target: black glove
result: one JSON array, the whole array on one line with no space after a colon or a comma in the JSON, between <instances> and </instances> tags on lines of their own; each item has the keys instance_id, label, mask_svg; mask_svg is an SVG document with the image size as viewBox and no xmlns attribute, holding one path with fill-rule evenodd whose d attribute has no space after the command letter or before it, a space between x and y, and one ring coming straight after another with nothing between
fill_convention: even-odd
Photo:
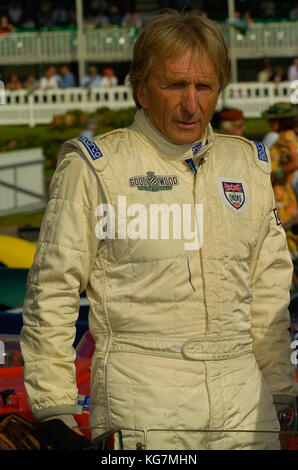
<instances>
[{"instance_id":1,"label":"black glove","mask_svg":"<svg viewBox=\"0 0 298 470\"><path fill-rule=\"evenodd\" d=\"M54 443L54 450L93 450L90 440L86 437L81 435L74 431L65 424L62 420L56 419L46 421L37 423L37 429Z\"/></svg>"}]
</instances>

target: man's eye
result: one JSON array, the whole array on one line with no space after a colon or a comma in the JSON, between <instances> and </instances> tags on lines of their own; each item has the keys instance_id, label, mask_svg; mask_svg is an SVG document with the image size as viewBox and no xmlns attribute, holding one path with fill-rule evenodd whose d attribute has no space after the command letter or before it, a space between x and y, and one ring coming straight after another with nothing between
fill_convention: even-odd
<instances>
[{"instance_id":1,"label":"man's eye","mask_svg":"<svg viewBox=\"0 0 298 470\"><path fill-rule=\"evenodd\" d=\"M204 84L199 84L195 87L199 90L207 90L211 89L210 85Z\"/></svg>"},{"instance_id":2,"label":"man's eye","mask_svg":"<svg viewBox=\"0 0 298 470\"><path fill-rule=\"evenodd\" d=\"M170 88L180 88L185 86L186 84L183 82L178 82L170 84Z\"/></svg>"}]
</instances>

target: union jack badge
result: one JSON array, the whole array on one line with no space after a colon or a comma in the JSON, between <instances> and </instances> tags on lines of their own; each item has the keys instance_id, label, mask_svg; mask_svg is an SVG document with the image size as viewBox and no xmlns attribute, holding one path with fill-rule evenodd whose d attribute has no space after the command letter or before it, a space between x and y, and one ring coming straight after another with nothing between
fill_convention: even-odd
<instances>
[{"instance_id":1,"label":"union jack badge","mask_svg":"<svg viewBox=\"0 0 298 470\"><path fill-rule=\"evenodd\" d=\"M220 186L222 195L227 205L232 208L238 212L240 212L246 207L247 203L247 194L246 185L244 181L234 180L226 180L220 179Z\"/></svg>"}]
</instances>

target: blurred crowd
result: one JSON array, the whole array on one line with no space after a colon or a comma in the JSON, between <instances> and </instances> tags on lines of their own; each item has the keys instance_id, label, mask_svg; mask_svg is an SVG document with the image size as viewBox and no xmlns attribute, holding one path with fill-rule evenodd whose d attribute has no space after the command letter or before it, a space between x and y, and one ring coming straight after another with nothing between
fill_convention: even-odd
<instances>
[{"instance_id":1,"label":"blurred crowd","mask_svg":"<svg viewBox=\"0 0 298 470\"><path fill-rule=\"evenodd\" d=\"M207 1L201 0L159 0L158 8L172 8L180 10L184 8L198 8L204 15L216 20L229 22L234 26L245 33L249 25L256 20L271 20L276 21L282 18L292 21L298 21L298 2L293 0L283 1L259 0L235 0L236 13L233 20L227 20L227 4L221 0L211 0ZM76 27L76 15L75 2L71 0L11 0L0 5L0 33L4 34L17 30L55 29L61 27ZM83 6L84 28L91 28L118 26L126 27L131 26L141 28L143 24L143 19L136 6L141 3L133 0L83 0Z\"/></svg>"},{"instance_id":2,"label":"blurred crowd","mask_svg":"<svg viewBox=\"0 0 298 470\"><path fill-rule=\"evenodd\" d=\"M270 62L270 60L266 60L262 69L258 73L257 77L257 81L261 83L265 83L272 82L277 84L283 81L291 81L298 80L298 56L294 58L293 57L291 65L286 68L279 65L273 67Z\"/></svg>"},{"instance_id":3,"label":"blurred crowd","mask_svg":"<svg viewBox=\"0 0 298 470\"><path fill-rule=\"evenodd\" d=\"M0 33L7 33L18 30L54 29L58 27L76 27L76 15L75 2L67 0L59 0L53 1L43 0L39 2L35 0L11 0L4 6L0 6ZM142 24L142 20L140 15L136 10L134 1L128 0L92 0L87 2L83 0L83 20L85 28L117 26L126 27L132 26L141 28Z\"/></svg>"},{"instance_id":4,"label":"blurred crowd","mask_svg":"<svg viewBox=\"0 0 298 470\"><path fill-rule=\"evenodd\" d=\"M81 83L77 83L77 80L74 74L68 65L62 65L58 70L56 66L50 65L46 70L43 76L38 78L33 74L29 74L23 83L16 73L11 74L5 85L6 90L16 90L25 89L29 91L39 90L64 89L79 86L90 90L90 89L102 87L113 87L118 85L118 79L113 68L111 67L105 67L100 72L96 66L90 66L88 72L82 79Z\"/></svg>"}]
</instances>

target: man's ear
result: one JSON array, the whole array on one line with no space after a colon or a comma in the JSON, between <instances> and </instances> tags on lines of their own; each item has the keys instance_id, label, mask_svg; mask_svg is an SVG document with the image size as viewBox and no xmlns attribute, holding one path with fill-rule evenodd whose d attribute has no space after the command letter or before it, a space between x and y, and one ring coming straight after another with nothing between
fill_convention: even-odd
<instances>
[{"instance_id":1,"label":"man's ear","mask_svg":"<svg viewBox=\"0 0 298 470\"><path fill-rule=\"evenodd\" d=\"M147 88L146 83L142 82L140 83L139 83L136 90L136 94L138 101L142 108L147 109L148 105L148 92Z\"/></svg>"}]
</instances>

